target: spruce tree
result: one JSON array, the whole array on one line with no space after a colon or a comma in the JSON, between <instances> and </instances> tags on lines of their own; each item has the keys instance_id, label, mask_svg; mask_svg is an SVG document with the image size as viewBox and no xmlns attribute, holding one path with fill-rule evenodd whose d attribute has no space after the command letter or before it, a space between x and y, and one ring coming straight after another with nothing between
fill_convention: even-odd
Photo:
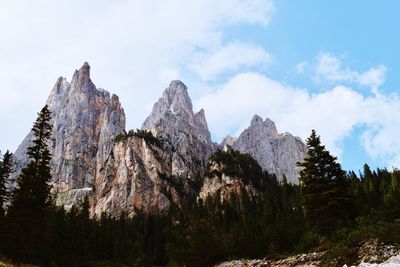
<instances>
[{"instance_id":1,"label":"spruce tree","mask_svg":"<svg viewBox=\"0 0 400 267\"><path fill-rule=\"evenodd\" d=\"M345 173L337 162L337 158L332 156L321 143L320 138L313 129L311 135L307 140L307 145L308 149L307 154L303 162L297 165L303 168L300 173L301 191L301 200L306 219L310 226L315 227L321 234L329 234L335 229L344 221L349 218L352 212L351 203L351 198L348 192L348 181Z\"/></svg>"},{"instance_id":2,"label":"spruce tree","mask_svg":"<svg viewBox=\"0 0 400 267\"><path fill-rule=\"evenodd\" d=\"M11 243L9 248L11 256L17 260L26 261L34 261L38 259L42 260L45 258L46 240L46 219L50 205L50 182L51 178L50 169L50 163L51 157L47 143L51 137L52 127L50 123L51 115L47 105L40 112L32 130L34 137L32 144L27 150L27 154L30 160L26 167L21 170L21 173L17 179L17 185L12 194L11 203L8 214L11 231L10 235Z\"/></svg>"},{"instance_id":3,"label":"spruce tree","mask_svg":"<svg viewBox=\"0 0 400 267\"><path fill-rule=\"evenodd\" d=\"M9 196L9 192L7 190L7 184L9 176L13 170L14 161L13 160L13 155L7 150L5 154L3 156L1 161L0 162L0 219L4 216L5 212L5 205L8 200Z\"/></svg>"}]
</instances>

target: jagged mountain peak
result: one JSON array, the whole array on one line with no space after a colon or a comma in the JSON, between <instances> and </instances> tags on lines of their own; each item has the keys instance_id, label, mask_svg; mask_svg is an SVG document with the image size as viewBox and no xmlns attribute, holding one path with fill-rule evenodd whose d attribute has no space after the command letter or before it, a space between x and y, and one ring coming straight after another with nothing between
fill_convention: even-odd
<instances>
[{"instance_id":1,"label":"jagged mountain peak","mask_svg":"<svg viewBox=\"0 0 400 267\"><path fill-rule=\"evenodd\" d=\"M105 158L111 150L114 142L114 137L125 130L125 115L118 99L114 94L111 98L107 90L97 89L90 79L90 65L85 62L81 68L75 71L71 83L62 77L58 78L46 103L51 111L53 130L50 148L53 158L51 164L54 189L57 192L72 190L78 190L91 187ZM15 176L28 161L26 154L27 147L32 143L33 133L29 133L15 153L17 163Z\"/></svg>"},{"instance_id":2,"label":"jagged mountain peak","mask_svg":"<svg viewBox=\"0 0 400 267\"><path fill-rule=\"evenodd\" d=\"M220 146L223 147L229 145L243 153L248 153L257 160L264 170L275 174L280 181L285 176L289 182L297 184L299 175L296 163L303 160L306 152L306 147L300 138L294 136L288 133L279 134L275 124L271 119L267 118L264 120L258 115L254 115L251 121L250 126L241 133L238 138L226 137L222 142Z\"/></svg>"},{"instance_id":3,"label":"jagged mountain peak","mask_svg":"<svg viewBox=\"0 0 400 267\"><path fill-rule=\"evenodd\" d=\"M75 70L73 77L71 81L72 88L79 90L87 90L94 89L95 87L90 77L90 67L89 63L85 62L79 70Z\"/></svg>"},{"instance_id":4,"label":"jagged mountain peak","mask_svg":"<svg viewBox=\"0 0 400 267\"><path fill-rule=\"evenodd\" d=\"M204 109L200 109L197 113L194 114L195 120L198 124L204 126L206 128L208 128L207 122L206 120L205 113Z\"/></svg>"},{"instance_id":5,"label":"jagged mountain peak","mask_svg":"<svg viewBox=\"0 0 400 267\"><path fill-rule=\"evenodd\" d=\"M259 115L255 114L253 116L250 124L252 125L253 124L257 124L261 122L262 124L263 120Z\"/></svg>"},{"instance_id":6,"label":"jagged mountain peak","mask_svg":"<svg viewBox=\"0 0 400 267\"><path fill-rule=\"evenodd\" d=\"M254 115L252 119L249 127L244 131L255 131L259 134L265 135L264 134L276 137L278 136L278 134L275 123L271 120L272 119L266 118L264 121L258 114Z\"/></svg>"},{"instance_id":7,"label":"jagged mountain peak","mask_svg":"<svg viewBox=\"0 0 400 267\"><path fill-rule=\"evenodd\" d=\"M177 110L184 108L182 109L192 110L193 108L191 100L188 93L187 87L184 83L179 80L173 80L170 84L164 91L162 99L165 100L170 109L174 111L179 111Z\"/></svg>"},{"instance_id":8,"label":"jagged mountain peak","mask_svg":"<svg viewBox=\"0 0 400 267\"><path fill-rule=\"evenodd\" d=\"M191 161L200 162L193 165L199 165L193 168L199 171L207 164L207 160L213 149L213 145L211 141L211 136L208 128L204 110L194 113L192 103L185 84L178 80L174 80L170 84L164 91L162 96L154 105L151 114L147 117L142 126L142 129L151 130L161 135L169 140L181 155L185 155L187 161Z\"/></svg>"}]
</instances>

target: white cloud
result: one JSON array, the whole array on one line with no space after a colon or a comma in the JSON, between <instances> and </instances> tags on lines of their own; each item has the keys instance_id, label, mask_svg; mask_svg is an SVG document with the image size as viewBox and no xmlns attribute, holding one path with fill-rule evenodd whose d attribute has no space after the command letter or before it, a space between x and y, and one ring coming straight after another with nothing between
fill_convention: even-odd
<instances>
[{"instance_id":1,"label":"white cloud","mask_svg":"<svg viewBox=\"0 0 400 267\"><path fill-rule=\"evenodd\" d=\"M371 88L377 92L377 89L384 83L385 79L386 67L382 65L379 65L379 66L372 68L365 72L358 75L357 78L358 82L362 85L371 87Z\"/></svg>"},{"instance_id":2,"label":"white cloud","mask_svg":"<svg viewBox=\"0 0 400 267\"><path fill-rule=\"evenodd\" d=\"M294 68L297 73L303 73L308 65L308 62L307 61L303 61L299 63L294 67Z\"/></svg>"},{"instance_id":3,"label":"white cloud","mask_svg":"<svg viewBox=\"0 0 400 267\"><path fill-rule=\"evenodd\" d=\"M265 50L258 46L251 45L238 42L234 42L224 46L220 46L210 51L204 53L200 53L192 59L193 63L190 67L196 73L205 81L212 80L222 74L225 74L237 70L241 67L249 67L259 65L265 65L271 61L271 57Z\"/></svg>"},{"instance_id":4,"label":"white cloud","mask_svg":"<svg viewBox=\"0 0 400 267\"><path fill-rule=\"evenodd\" d=\"M332 82L341 82L356 83L365 86L369 87L375 92L377 92L378 88L384 83L385 79L386 67L382 65L377 66L370 69L366 71L361 73L356 71L349 68L344 68L342 65L342 60L330 53L320 53L317 58L317 61L315 70L317 79L321 79L326 80Z\"/></svg>"},{"instance_id":5,"label":"white cloud","mask_svg":"<svg viewBox=\"0 0 400 267\"><path fill-rule=\"evenodd\" d=\"M235 65L252 65L245 60L255 61L251 51L251 46L233 39L224 38L224 26L234 27L241 24L257 24L263 26L268 25L273 8L272 0L211 0L195 1L173 0L140 1L128 0L114 1L102 0L96 1L62 0L58 1L44 0L31 1L27 0L15 1L8 0L0 2L0 92L2 96L0 110L4 114L13 114L13 116L0 116L2 125L11 125L10 134L0 133L1 145L13 149L17 146L29 129L36 113L44 103L54 83L59 76L71 77L74 70L86 60L92 65L92 78L97 86L119 95L126 112L129 129L139 127L155 101L171 79L180 78L190 85L199 81L195 74L184 71L188 69L187 63L203 50L205 63L212 58L219 67L215 70L218 74L225 72L224 68L236 69ZM239 44L249 49L245 51L245 57L227 64L218 62L218 58L224 61L223 51L229 51L231 44ZM263 55L262 51L255 49L256 55ZM20 121L16 126L14 121Z\"/></svg>"},{"instance_id":6,"label":"white cloud","mask_svg":"<svg viewBox=\"0 0 400 267\"><path fill-rule=\"evenodd\" d=\"M295 88L277 81L272 80L258 73L244 73L234 77L229 81L195 102L196 107L204 107L211 130L220 139L228 133L234 132L239 133L248 126L253 114L258 114L264 117L269 117L275 121L280 132L288 131L304 139L309 136L311 129L316 129L329 150L340 157L343 150L342 140L349 135L356 126L365 126L362 141L367 153L378 160L385 161L396 166L400 166L400 140L398 136L400 129L400 117L394 116L400 109L400 97L396 95L385 96L381 95L376 95L369 97L365 97L353 89L342 86L337 86L325 92L312 94L306 90Z\"/></svg>"}]
</instances>

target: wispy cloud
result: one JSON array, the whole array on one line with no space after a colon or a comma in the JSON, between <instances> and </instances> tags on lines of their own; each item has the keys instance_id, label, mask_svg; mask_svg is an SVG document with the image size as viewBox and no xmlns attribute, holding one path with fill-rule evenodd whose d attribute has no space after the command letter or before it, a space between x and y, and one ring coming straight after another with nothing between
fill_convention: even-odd
<instances>
[{"instance_id":1,"label":"wispy cloud","mask_svg":"<svg viewBox=\"0 0 400 267\"><path fill-rule=\"evenodd\" d=\"M118 1L40 0L36 1L24 0L21 1L3 1L0 5L0 92L2 96L0 110L4 114L13 114L13 116L1 116L2 124L10 124L14 121L19 121L19 129L12 129L18 134L0 135L1 140L8 140L1 145L14 149L27 132L36 113L44 102L57 78L61 75L70 78L74 70L87 60L92 66L92 77L96 85L119 95L126 111L128 127L138 127L148 113L153 103L168 84L171 79L183 79L189 85L236 69L240 66L247 66L261 62L255 56L261 56L261 61L268 56L262 49L233 38L224 38L224 28L255 24L263 27L267 26L274 8L271 0L229 0L215 1L211 0L197 1L171 0L141 1L126 0ZM187 72L194 57L199 57L202 50L200 64L193 73ZM242 56L237 50L244 48Z\"/></svg>"},{"instance_id":2,"label":"wispy cloud","mask_svg":"<svg viewBox=\"0 0 400 267\"><path fill-rule=\"evenodd\" d=\"M330 82L340 82L355 83L364 86L369 87L376 93L380 86L384 83L385 79L386 67L383 65L379 65L368 70L364 72L359 72L355 70L351 69L347 67L343 67L342 60L334 55L333 54L324 52L325 53L320 53L317 57L315 71L316 78L322 80L326 80Z\"/></svg>"},{"instance_id":3,"label":"wispy cloud","mask_svg":"<svg viewBox=\"0 0 400 267\"><path fill-rule=\"evenodd\" d=\"M400 166L400 142L397 134L400 130L400 118L394 116L400 109L400 95L375 95L366 97L350 87L336 86L326 91L319 93L311 93L307 90L297 88L269 78L259 73L244 73L234 77L225 84L220 85L215 91L206 95L195 102L195 106L205 108L211 130L221 139L226 133L234 131L238 133L247 127L253 114L257 114L274 119L280 131L288 131L305 139L310 133L311 129L315 129L323 136L323 141L334 154L340 156L343 151L343 139L350 135L356 126L365 126L362 140L362 144L369 155L379 161L385 162L389 165ZM236 118L231 120L225 118Z\"/></svg>"},{"instance_id":4,"label":"wispy cloud","mask_svg":"<svg viewBox=\"0 0 400 267\"><path fill-rule=\"evenodd\" d=\"M206 81L213 80L222 74L226 74L244 67L248 67L264 65L268 64L271 60L271 56L262 48L258 46L242 43L236 41L209 51L197 54L192 60L193 62L190 68L202 79Z\"/></svg>"}]
</instances>

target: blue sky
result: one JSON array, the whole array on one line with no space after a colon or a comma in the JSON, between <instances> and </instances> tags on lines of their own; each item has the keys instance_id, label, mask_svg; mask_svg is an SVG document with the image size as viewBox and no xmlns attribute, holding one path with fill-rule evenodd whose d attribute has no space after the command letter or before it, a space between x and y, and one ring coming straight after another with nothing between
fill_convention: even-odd
<instances>
[{"instance_id":1,"label":"blue sky","mask_svg":"<svg viewBox=\"0 0 400 267\"><path fill-rule=\"evenodd\" d=\"M330 52L342 58L342 62L351 69L364 70L382 64L386 66L387 70L385 81L380 90L385 93L395 93L400 91L400 62L398 52L400 45L400 36L396 34L400 19L397 12L400 8L400 1L376 1L372 0L360 1L317 1L313 0L295 1L274 1L275 10L270 23L267 28L244 25L243 27L232 28L227 35L231 37L238 36L253 43L259 43L270 53L274 56L275 62L264 72L271 78L283 81L298 87L306 88L311 92L319 92L331 88L332 83L316 83L310 75L299 74L293 70L293 66L300 62L313 60L319 52ZM345 137L342 142L344 148L341 157L342 165L347 169L360 169L365 162L374 167L387 166L387 158L373 158L365 152L360 142L363 127L355 127L352 131L350 136ZM370 89L360 86L353 86L353 89L365 95L371 95Z\"/></svg>"},{"instance_id":2,"label":"blue sky","mask_svg":"<svg viewBox=\"0 0 400 267\"><path fill-rule=\"evenodd\" d=\"M213 139L219 142L226 134L237 135L248 126L253 113L275 120L279 132L288 131L305 139L313 127L321 134L322 140L333 154L337 155L345 169L359 170L365 162L374 167L400 167L400 118L396 118L400 110L400 64L397 50L400 46L400 37L397 33L400 19L396 13L400 8L400 1L377 1L257 0L185 1L181 0L137 1L125 0L113 1L45 0L31 1L27 0L15 1L8 0L0 2L0 123L9 127L0 133L0 148L15 150L30 128L38 110L43 106L52 87L59 76L71 78L73 72L87 60L92 66L92 79L96 85L120 96L127 118L127 128L138 128L170 80L180 79L187 85L196 110L204 107Z\"/></svg>"}]
</instances>

